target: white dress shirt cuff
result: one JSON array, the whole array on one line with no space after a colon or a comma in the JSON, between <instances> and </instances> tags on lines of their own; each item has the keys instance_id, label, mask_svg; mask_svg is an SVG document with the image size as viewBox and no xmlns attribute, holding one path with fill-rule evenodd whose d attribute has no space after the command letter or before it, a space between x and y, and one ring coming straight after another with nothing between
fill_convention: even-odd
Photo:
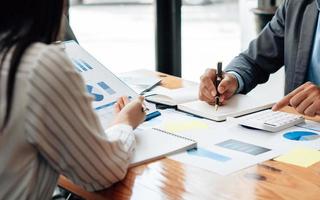
<instances>
[{"instance_id":1,"label":"white dress shirt cuff","mask_svg":"<svg viewBox=\"0 0 320 200\"><path fill-rule=\"evenodd\" d=\"M114 140L120 139L118 138L125 133L126 134L131 134L133 130L134 129L130 126L126 124L118 124L113 126L112 126L109 128L105 130L105 133L109 139Z\"/></svg>"},{"instance_id":2,"label":"white dress shirt cuff","mask_svg":"<svg viewBox=\"0 0 320 200\"><path fill-rule=\"evenodd\" d=\"M242 77L241 76L241 75L234 71L227 71L227 73L229 73L235 76L237 80L238 84L238 89L237 87L236 93L239 93L243 90L244 86L244 82Z\"/></svg>"}]
</instances>

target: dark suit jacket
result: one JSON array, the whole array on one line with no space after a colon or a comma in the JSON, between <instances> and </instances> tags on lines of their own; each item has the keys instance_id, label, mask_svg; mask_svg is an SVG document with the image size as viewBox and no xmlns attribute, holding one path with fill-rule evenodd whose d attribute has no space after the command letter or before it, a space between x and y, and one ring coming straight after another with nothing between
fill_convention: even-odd
<instances>
[{"instance_id":1,"label":"dark suit jacket","mask_svg":"<svg viewBox=\"0 0 320 200\"><path fill-rule=\"evenodd\" d=\"M285 94L286 94L303 84L306 80L307 70L309 64L310 56L312 51L314 35L317 23L318 13L317 5L319 0L285 0L279 8L271 21L263 30L256 39L251 42L248 49L232 60L230 64L227 66L226 71L235 71L244 79L244 89L240 93L246 93L253 89L258 84L266 82L269 78L270 74L275 72L283 66L285 66Z\"/></svg>"}]
</instances>

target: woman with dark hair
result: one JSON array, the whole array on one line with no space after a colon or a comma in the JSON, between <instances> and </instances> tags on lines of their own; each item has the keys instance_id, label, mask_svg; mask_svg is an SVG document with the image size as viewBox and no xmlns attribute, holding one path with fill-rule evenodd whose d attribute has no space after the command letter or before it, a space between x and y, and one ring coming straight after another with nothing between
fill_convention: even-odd
<instances>
[{"instance_id":1,"label":"woman with dark hair","mask_svg":"<svg viewBox=\"0 0 320 200\"><path fill-rule=\"evenodd\" d=\"M60 47L50 44L58 38L64 5L64 0L11 0L2 2L0 8L0 181L0 199L50 199L60 174L64 175L77 184L90 191L103 189L122 179L125 175L135 143L135 139L132 131L143 121L145 114L142 110L142 97L129 103L127 98L120 98L115 108L117 113L112 126L104 132L98 119L91 106L92 97L88 96L85 90L84 82L80 75L76 72L71 62Z\"/></svg>"}]
</instances>

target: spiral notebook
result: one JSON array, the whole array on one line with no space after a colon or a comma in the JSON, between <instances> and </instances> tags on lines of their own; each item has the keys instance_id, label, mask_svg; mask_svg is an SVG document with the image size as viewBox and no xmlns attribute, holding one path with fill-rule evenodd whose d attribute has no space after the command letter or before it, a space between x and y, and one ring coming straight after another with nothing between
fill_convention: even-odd
<instances>
[{"instance_id":1,"label":"spiral notebook","mask_svg":"<svg viewBox=\"0 0 320 200\"><path fill-rule=\"evenodd\" d=\"M170 132L155 128L143 129L138 128L134 131L136 138L136 146L133 157L131 162L130 167L132 167L148 162L168 156L177 153L192 149L197 147L197 143L194 140L171 133Z\"/></svg>"}]
</instances>

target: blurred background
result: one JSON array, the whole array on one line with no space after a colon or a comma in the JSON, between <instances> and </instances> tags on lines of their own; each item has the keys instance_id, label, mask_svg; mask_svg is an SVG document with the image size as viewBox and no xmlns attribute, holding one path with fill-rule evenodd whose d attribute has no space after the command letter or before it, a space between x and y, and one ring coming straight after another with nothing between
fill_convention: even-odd
<instances>
[{"instance_id":1,"label":"blurred background","mask_svg":"<svg viewBox=\"0 0 320 200\"><path fill-rule=\"evenodd\" d=\"M115 73L119 73L143 68L146 69L155 70L156 66L156 17L155 0L71 0L70 15L70 22L80 44L99 60L103 64ZM200 75L204 72L206 68L214 67L218 61L222 61L226 65L233 57L237 55L243 50L247 48L249 41L255 37L259 31L257 28L260 24L256 21L257 15L255 9L259 8L266 9L272 18L272 10L278 6L281 1L266 0L182 0L181 15L181 76L186 79L194 81L199 81ZM281 73L274 78L279 81L278 85L283 83Z\"/></svg>"}]
</instances>

